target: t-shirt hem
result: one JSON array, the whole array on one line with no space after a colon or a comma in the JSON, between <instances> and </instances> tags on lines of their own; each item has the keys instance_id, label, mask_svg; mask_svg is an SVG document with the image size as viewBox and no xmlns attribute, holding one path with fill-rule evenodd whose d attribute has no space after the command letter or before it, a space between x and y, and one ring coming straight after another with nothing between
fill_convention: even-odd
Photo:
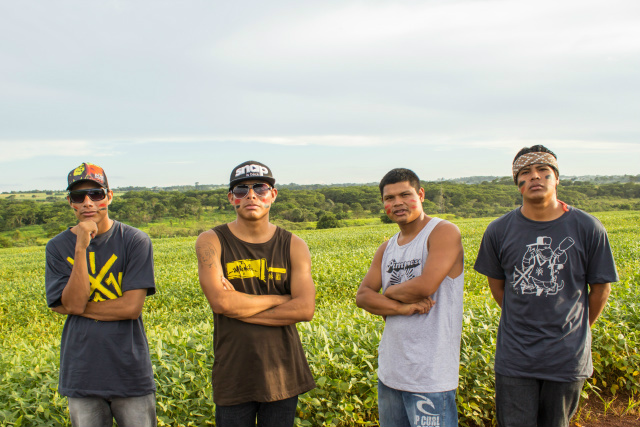
<instances>
[{"instance_id":1,"label":"t-shirt hem","mask_svg":"<svg viewBox=\"0 0 640 427\"><path fill-rule=\"evenodd\" d=\"M304 385L296 389L273 395L257 395L253 394L240 397L236 397L229 399L217 399L214 392L214 404L222 406L229 406L249 402L273 402L290 398L307 392L317 387L314 381Z\"/></svg>"},{"instance_id":2,"label":"t-shirt hem","mask_svg":"<svg viewBox=\"0 0 640 427\"><path fill-rule=\"evenodd\" d=\"M402 391L420 393L436 393L445 392L457 389L459 384L458 381L450 383L431 384L427 387L423 385L412 384L406 383L401 383L393 381L385 381L383 378L379 377L379 381L380 381L386 386L393 389Z\"/></svg>"},{"instance_id":3,"label":"t-shirt hem","mask_svg":"<svg viewBox=\"0 0 640 427\"><path fill-rule=\"evenodd\" d=\"M592 374L559 375L554 374L544 373L523 372L515 371L503 370L499 368L494 368L495 373L503 376L515 378L527 378L541 380L560 382L573 382L583 380L590 378Z\"/></svg>"},{"instance_id":4,"label":"t-shirt hem","mask_svg":"<svg viewBox=\"0 0 640 427\"><path fill-rule=\"evenodd\" d=\"M105 398L123 398L144 396L156 393L156 387L155 386L145 389L132 391L100 390L83 390L75 389L59 388L58 392L64 396L74 398L96 397Z\"/></svg>"}]
</instances>

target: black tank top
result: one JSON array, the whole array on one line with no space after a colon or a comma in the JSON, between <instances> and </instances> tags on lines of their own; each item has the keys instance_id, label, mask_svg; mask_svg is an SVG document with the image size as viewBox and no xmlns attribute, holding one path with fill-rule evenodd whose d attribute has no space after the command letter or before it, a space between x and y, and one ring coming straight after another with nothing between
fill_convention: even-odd
<instances>
[{"instance_id":1,"label":"black tank top","mask_svg":"<svg viewBox=\"0 0 640 427\"><path fill-rule=\"evenodd\" d=\"M315 386L298 334L295 324L281 327L255 325L214 313L214 363L212 373L213 398L216 405L227 406L253 401L268 402L285 399L312 390ZM226 224L214 228L221 242L221 262L225 276L233 285L237 291L258 295L278 295L291 294L290 273L290 253L291 233L278 227L273 237L267 242L259 244L245 242L234 236Z\"/></svg>"}]
</instances>

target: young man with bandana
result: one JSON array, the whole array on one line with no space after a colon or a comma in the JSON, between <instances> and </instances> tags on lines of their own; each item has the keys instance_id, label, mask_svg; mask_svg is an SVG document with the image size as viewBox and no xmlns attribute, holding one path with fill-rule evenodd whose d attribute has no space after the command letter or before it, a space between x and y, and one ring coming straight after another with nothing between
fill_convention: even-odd
<instances>
[{"instance_id":1,"label":"young man with bandana","mask_svg":"<svg viewBox=\"0 0 640 427\"><path fill-rule=\"evenodd\" d=\"M141 231L109 218L108 207L113 199L104 170L96 164L83 163L68 174L67 199L79 223L49 240L46 249L46 265L45 280L47 304L53 311L67 316L61 338L59 392L68 397L71 422L74 427L111 427L115 418L119 427L156 427L155 386L148 345L141 314L146 296L155 293L152 246L149 237Z\"/></svg>"},{"instance_id":2,"label":"young man with bandana","mask_svg":"<svg viewBox=\"0 0 640 427\"><path fill-rule=\"evenodd\" d=\"M512 170L514 181L522 195L522 206L493 221L485 231L474 268L487 277L493 297L502 309L497 340L495 363L497 419L500 427L567 426L577 407L584 382L593 372L591 353L591 327L603 310L611 289L610 283L617 281L618 277L606 230L596 218L559 200L557 194L559 171L556 155L543 145L521 149L514 159Z\"/></svg>"},{"instance_id":3,"label":"young man with bandana","mask_svg":"<svg viewBox=\"0 0 640 427\"><path fill-rule=\"evenodd\" d=\"M378 354L378 398L380 427L416 427L425 426L458 427L456 392L458 386L463 307L464 257L460 232L454 224L425 214L423 210L424 192L417 175L409 169L399 168L390 171L382 178L379 187L385 211L390 219L398 225L400 231L379 247L357 292L356 301L358 306L386 320Z\"/></svg>"},{"instance_id":4,"label":"young man with bandana","mask_svg":"<svg viewBox=\"0 0 640 427\"><path fill-rule=\"evenodd\" d=\"M273 427L292 426L295 418L298 396L314 388L315 384L306 359L296 327L296 322L311 321L315 308L315 288L311 274L311 257L306 243L300 238L269 222L269 211L278 194L271 170L264 164L254 161L247 161L234 168L231 173L228 199L236 211L236 220L200 234L196 243L200 284L214 314L214 363L212 371L213 399L216 406L216 425L220 427L245 427L254 426Z\"/></svg>"}]
</instances>

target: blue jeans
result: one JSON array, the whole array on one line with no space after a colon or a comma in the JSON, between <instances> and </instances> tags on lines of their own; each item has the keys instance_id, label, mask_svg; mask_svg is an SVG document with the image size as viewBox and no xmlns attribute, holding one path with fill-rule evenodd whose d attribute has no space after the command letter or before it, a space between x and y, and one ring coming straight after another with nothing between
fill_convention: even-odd
<instances>
[{"instance_id":1,"label":"blue jeans","mask_svg":"<svg viewBox=\"0 0 640 427\"><path fill-rule=\"evenodd\" d=\"M91 397L83 398L68 398L69 404L69 410L71 421L73 427L112 427L114 418L119 427L156 427L157 423L156 414L156 406L155 393L144 396L108 399Z\"/></svg>"},{"instance_id":2,"label":"blue jeans","mask_svg":"<svg viewBox=\"0 0 640 427\"><path fill-rule=\"evenodd\" d=\"M584 380L572 382L559 382L526 378L517 378L504 376L496 373L496 409L499 427L568 427L571 418L577 410Z\"/></svg>"},{"instance_id":3,"label":"blue jeans","mask_svg":"<svg viewBox=\"0 0 640 427\"><path fill-rule=\"evenodd\" d=\"M216 427L278 427L293 426L298 400L298 395L284 400L269 402L248 402L236 405L226 406L216 405L215 411Z\"/></svg>"},{"instance_id":4,"label":"blue jeans","mask_svg":"<svg viewBox=\"0 0 640 427\"><path fill-rule=\"evenodd\" d=\"M453 427L458 427L458 417L456 403L456 390L432 393L409 392L393 389L378 381L378 399L380 427L420 427L424 426Z\"/></svg>"}]
</instances>

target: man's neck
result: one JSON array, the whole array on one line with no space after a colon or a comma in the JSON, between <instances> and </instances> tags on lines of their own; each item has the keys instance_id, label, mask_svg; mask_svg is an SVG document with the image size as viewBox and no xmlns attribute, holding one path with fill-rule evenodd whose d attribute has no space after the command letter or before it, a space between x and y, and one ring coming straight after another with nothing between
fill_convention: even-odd
<instances>
[{"instance_id":1,"label":"man's neck","mask_svg":"<svg viewBox=\"0 0 640 427\"><path fill-rule=\"evenodd\" d=\"M113 225L113 220L108 217L105 217L101 222L97 224L98 228L98 232L97 232L96 236L98 236L105 233L109 231Z\"/></svg>"},{"instance_id":2,"label":"man's neck","mask_svg":"<svg viewBox=\"0 0 640 427\"><path fill-rule=\"evenodd\" d=\"M409 223L403 224L398 224L400 231L398 238L398 244L403 245L411 242L420 232L432 218L428 216L423 212L418 218L413 221Z\"/></svg>"},{"instance_id":3,"label":"man's neck","mask_svg":"<svg viewBox=\"0 0 640 427\"><path fill-rule=\"evenodd\" d=\"M276 230L276 226L270 223L268 215L256 221L248 221L241 218L236 218L236 220L227 224L231 232L238 238L243 241L250 243L264 243L270 240L273 236Z\"/></svg>"},{"instance_id":4,"label":"man's neck","mask_svg":"<svg viewBox=\"0 0 640 427\"><path fill-rule=\"evenodd\" d=\"M523 216L534 221L552 221L562 216L564 212L563 207L556 197L554 197L548 200L523 200L523 204L520 210Z\"/></svg>"}]
</instances>

